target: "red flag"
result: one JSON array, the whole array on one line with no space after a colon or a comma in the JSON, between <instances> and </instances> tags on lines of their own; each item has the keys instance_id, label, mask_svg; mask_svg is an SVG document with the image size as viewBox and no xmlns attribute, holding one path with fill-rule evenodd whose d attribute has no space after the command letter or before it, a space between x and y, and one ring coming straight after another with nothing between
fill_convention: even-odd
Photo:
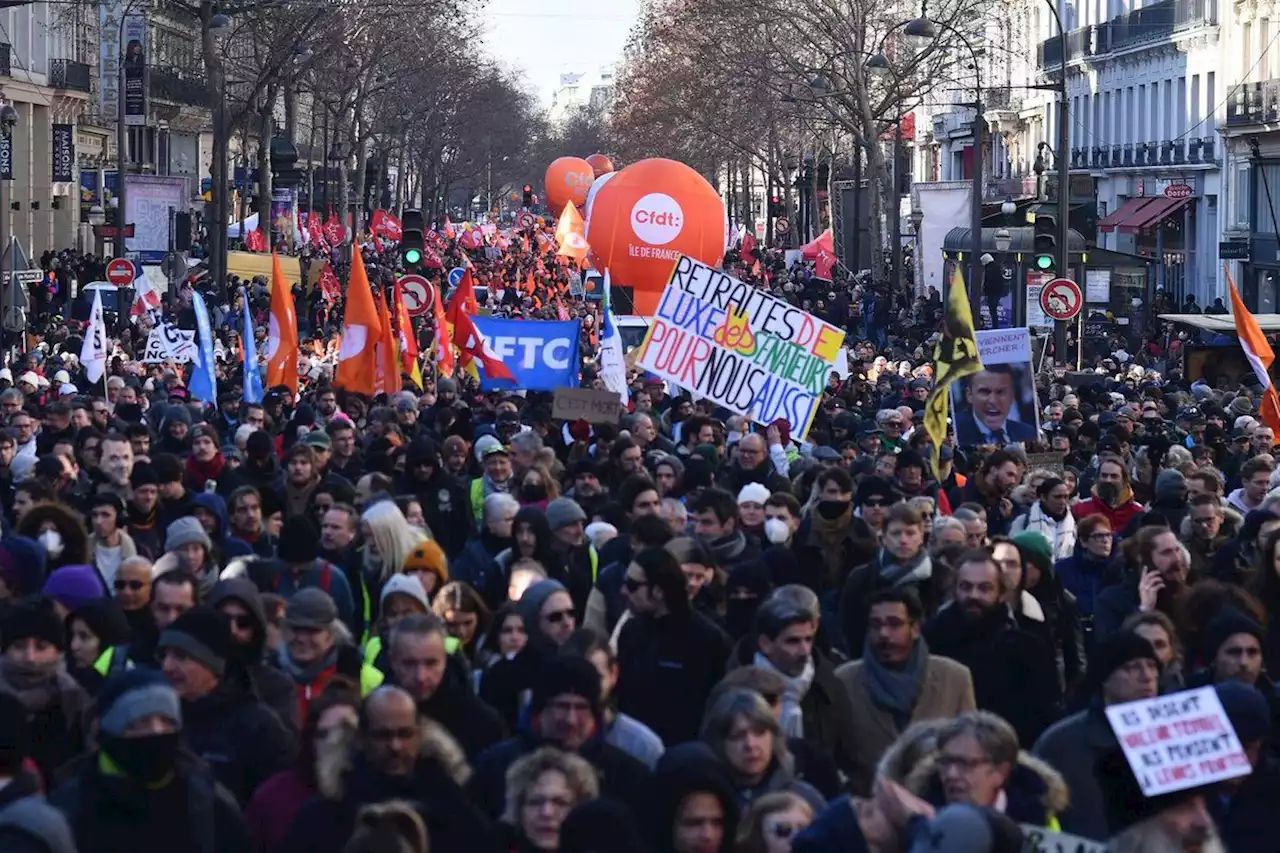
<instances>
[{"instance_id":1,"label":"red flag","mask_svg":"<svg viewBox=\"0 0 1280 853\"><path fill-rule=\"evenodd\" d=\"M503 362L486 344L469 316L465 314L459 314L453 321L454 338L462 355L461 361L464 366L478 358L486 377L490 379L503 379L515 381L515 377Z\"/></svg>"},{"instance_id":2,"label":"red flag","mask_svg":"<svg viewBox=\"0 0 1280 853\"><path fill-rule=\"evenodd\" d=\"M323 226L323 232L326 239L330 245L337 246L344 242L346 237L346 230L334 212L330 211L328 217Z\"/></svg>"},{"instance_id":3,"label":"red flag","mask_svg":"<svg viewBox=\"0 0 1280 853\"><path fill-rule=\"evenodd\" d=\"M437 289L437 295L433 302L435 335L434 339L437 370L441 376L450 377L454 372L456 366L449 324L447 320L442 298Z\"/></svg>"},{"instance_id":4,"label":"red flag","mask_svg":"<svg viewBox=\"0 0 1280 853\"><path fill-rule=\"evenodd\" d=\"M431 246L424 246L423 257L422 262L423 266L430 268L444 270L443 262L437 252Z\"/></svg>"},{"instance_id":5,"label":"red flag","mask_svg":"<svg viewBox=\"0 0 1280 853\"><path fill-rule=\"evenodd\" d=\"M821 249L816 257L815 262L814 276L819 279L824 279L829 281L833 280L833 274L837 259L834 253Z\"/></svg>"},{"instance_id":6,"label":"red flag","mask_svg":"<svg viewBox=\"0 0 1280 853\"><path fill-rule=\"evenodd\" d=\"M825 251L834 257L835 250L832 233L831 229L827 229L814 240L801 248L804 260L816 260L820 252Z\"/></svg>"},{"instance_id":7,"label":"red flag","mask_svg":"<svg viewBox=\"0 0 1280 853\"><path fill-rule=\"evenodd\" d=\"M449 322L456 326L457 322L456 315L478 313L479 309L478 300L474 288L471 269L468 265L463 275L449 302L447 309Z\"/></svg>"},{"instance_id":8,"label":"red flag","mask_svg":"<svg viewBox=\"0 0 1280 853\"><path fill-rule=\"evenodd\" d=\"M377 235L393 241L399 241L402 236L402 228L400 220L383 209L377 209L372 213L370 227L372 232Z\"/></svg>"},{"instance_id":9,"label":"red flag","mask_svg":"<svg viewBox=\"0 0 1280 853\"><path fill-rule=\"evenodd\" d=\"M254 229L245 234L245 245L247 250L253 252L265 252L267 249L267 243L266 238L262 231L258 229Z\"/></svg>"},{"instance_id":10,"label":"red flag","mask_svg":"<svg viewBox=\"0 0 1280 853\"><path fill-rule=\"evenodd\" d=\"M741 257L745 262L752 258L757 246L757 241L753 233L747 233L744 237L742 241L740 253Z\"/></svg>"},{"instance_id":11,"label":"red flag","mask_svg":"<svg viewBox=\"0 0 1280 853\"><path fill-rule=\"evenodd\" d=\"M341 287L338 279L331 266L330 262L326 260L323 264L319 282L324 300L331 305L341 296Z\"/></svg>"},{"instance_id":12,"label":"red flag","mask_svg":"<svg viewBox=\"0 0 1280 853\"><path fill-rule=\"evenodd\" d=\"M418 363L419 349L412 322L403 298L403 290L399 279L397 279L393 290L393 307L395 327L398 334L401 366L404 373L408 373L418 387L422 387L421 371ZM438 298L432 301L438 304Z\"/></svg>"}]
</instances>

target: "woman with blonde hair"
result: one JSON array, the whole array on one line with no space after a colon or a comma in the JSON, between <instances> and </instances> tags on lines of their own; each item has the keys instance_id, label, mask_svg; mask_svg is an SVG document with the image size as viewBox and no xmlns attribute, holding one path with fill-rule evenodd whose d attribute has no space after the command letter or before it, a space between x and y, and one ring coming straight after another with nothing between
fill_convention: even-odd
<instances>
[{"instance_id":1,"label":"woman with blonde hair","mask_svg":"<svg viewBox=\"0 0 1280 853\"><path fill-rule=\"evenodd\" d=\"M360 525L363 540L362 557L362 577L368 592L367 601L375 602L379 601L381 586L393 575L402 571L407 559L422 541L432 538L429 531L425 532L411 526L393 500L380 500L366 508L361 516Z\"/></svg>"},{"instance_id":2,"label":"woman with blonde hair","mask_svg":"<svg viewBox=\"0 0 1280 853\"><path fill-rule=\"evenodd\" d=\"M560 847L560 826L574 807L599 795L599 785L595 770L584 758L550 747L544 747L517 760L506 772L505 810L502 819L511 829L511 849L521 851L556 851Z\"/></svg>"},{"instance_id":3,"label":"woman with blonde hair","mask_svg":"<svg viewBox=\"0 0 1280 853\"><path fill-rule=\"evenodd\" d=\"M801 797L793 793L784 791L764 795L750 805L745 814L739 828L735 853L790 853L793 839L814 820L814 809Z\"/></svg>"}]
</instances>

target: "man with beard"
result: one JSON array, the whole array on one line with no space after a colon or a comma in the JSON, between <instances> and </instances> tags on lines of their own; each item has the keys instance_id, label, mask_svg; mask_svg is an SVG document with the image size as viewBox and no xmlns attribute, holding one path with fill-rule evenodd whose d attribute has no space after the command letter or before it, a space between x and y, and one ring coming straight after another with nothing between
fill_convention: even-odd
<instances>
[{"instance_id":1,"label":"man with beard","mask_svg":"<svg viewBox=\"0 0 1280 853\"><path fill-rule=\"evenodd\" d=\"M130 496L130 479L134 466L134 455L131 443L122 433L109 433L101 439L97 469L89 473L96 484L97 492L109 491L114 493L126 502Z\"/></svg>"},{"instance_id":2,"label":"man with beard","mask_svg":"<svg viewBox=\"0 0 1280 853\"><path fill-rule=\"evenodd\" d=\"M955 489L948 496L952 508L968 502L976 503L986 509L989 535L1008 535L1013 518L1014 508L1010 495L1022 476L1015 456L1004 450L996 450L988 456L976 476L970 476L964 486ZM1077 513L1077 518L1084 517Z\"/></svg>"},{"instance_id":3,"label":"man with beard","mask_svg":"<svg viewBox=\"0 0 1280 853\"><path fill-rule=\"evenodd\" d=\"M688 509L694 521L694 533L713 554L719 567L728 573L741 566L762 561L758 543L738 528L739 518L738 505L734 495L721 488L711 488L702 491L690 501Z\"/></svg>"},{"instance_id":4,"label":"man with beard","mask_svg":"<svg viewBox=\"0 0 1280 853\"><path fill-rule=\"evenodd\" d=\"M735 459L722 470L717 484L732 494L737 495L743 487L751 483L759 483L769 488L770 492L791 492L790 481L776 470L775 464L770 457L770 448L764 437L755 433L748 433L738 442Z\"/></svg>"},{"instance_id":5,"label":"man with beard","mask_svg":"<svg viewBox=\"0 0 1280 853\"><path fill-rule=\"evenodd\" d=\"M589 459L581 459L571 467L570 488L565 492L565 496L574 499L589 517L593 517L597 511L607 503L609 496L608 490L601 483L596 463Z\"/></svg>"},{"instance_id":6,"label":"man with beard","mask_svg":"<svg viewBox=\"0 0 1280 853\"><path fill-rule=\"evenodd\" d=\"M391 628L387 642L388 682L404 689L414 698L420 713L442 725L463 749L469 760L474 760L482 751L505 738L505 726L496 711L474 696L468 684L466 667L460 658L448 654L446 628L440 617L430 613L407 615Z\"/></svg>"},{"instance_id":7,"label":"man with beard","mask_svg":"<svg viewBox=\"0 0 1280 853\"><path fill-rule=\"evenodd\" d=\"M308 445L300 443L291 447L286 455L286 474L278 493L286 518L306 514L312 493L320 481L319 473L314 452Z\"/></svg>"},{"instance_id":8,"label":"man with beard","mask_svg":"<svg viewBox=\"0 0 1280 853\"><path fill-rule=\"evenodd\" d=\"M1100 456L1097 475L1092 497L1077 503L1071 509L1077 520L1096 514L1107 516L1113 531L1123 531L1132 519L1145 508L1134 499L1128 468L1121 457L1113 454Z\"/></svg>"},{"instance_id":9,"label":"man with beard","mask_svg":"<svg viewBox=\"0 0 1280 853\"><path fill-rule=\"evenodd\" d=\"M861 659L840 666L833 675L848 692L851 710L847 725L853 750L852 766L847 769L853 794L864 796L870 794L879 761L906 727L921 720L950 718L975 709L974 687L969 671L955 661L932 654L920 635L925 610L911 589L887 588L871 594Z\"/></svg>"},{"instance_id":10,"label":"man with beard","mask_svg":"<svg viewBox=\"0 0 1280 853\"><path fill-rule=\"evenodd\" d=\"M257 587L247 577L218 581L207 599L207 604L229 621L231 643L227 656L227 671L224 679L237 681L276 713L283 724L293 732L299 731L302 722L297 717L298 707L291 679L266 661L267 622Z\"/></svg>"},{"instance_id":11,"label":"man with beard","mask_svg":"<svg viewBox=\"0 0 1280 853\"><path fill-rule=\"evenodd\" d=\"M159 500L158 477L153 466L147 463L134 464L129 477L129 483L131 494L127 504L127 532L133 540L139 554L154 562L164 553L164 529L159 520Z\"/></svg>"},{"instance_id":12,"label":"man with beard","mask_svg":"<svg viewBox=\"0 0 1280 853\"><path fill-rule=\"evenodd\" d=\"M926 623L923 632L931 653L951 658L971 670L977 708L995 713L1009 722L1018 733L1019 742L1031 743L1059 716L1061 695L1054 652L1043 640L1020 629L1005 602L1007 592L1005 578L988 550L966 551L957 561L953 587L953 600Z\"/></svg>"},{"instance_id":13,"label":"man with beard","mask_svg":"<svg viewBox=\"0 0 1280 853\"><path fill-rule=\"evenodd\" d=\"M315 423L321 427L325 426L333 419L340 414L337 402L336 391L330 387L324 387L317 390L315 398Z\"/></svg>"},{"instance_id":14,"label":"man with beard","mask_svg":"<svg viewBox=\"0 0 1280 853\"><path fill-rule=\"evenodd\" d=\"M231 493L227 502L230 515L230 535L247 542L253 553L261 557L271 558L275 556L279 540L265 530L263 499L261 492L253 486L241 486Z\"/></svg>"},{"instance_id":15,"label":"man with beard","mask_svg":"<svg viewBox=\"0 0 1280 853\"><path fill-rule=\"evenodd\" d=\"M1166 527L1153 526L1140 529L1136 535L1124 543L1124 558L1130 570L1121 582L1107 587L1098 594L1095 605L1094 631L1095 641L1099 642L1120 629L1124 620L1135 611L1149 612L1157 609L1170 617L1182 632L1186 623L1180 608L1188 585L1189 564L1181 544L1174 533Z\"/></svg>"},{"instance_id":16,"label":"man with beard","mask_svg":"<svg viewBox=\"0 0 1280 853\"><path fill-rule=\"evenodd\" d=\"M932 560L925 547L925 521L917 509L902 503L890 507L885 523L882 544L871 562L855 568L844 583L839 602L840 625L852 659L862 657L870 601L877 592L893 588L912 590L928 615L934 614L947 596L946 581L942 572L935 572Z\"/></svg>"},{"instance_id":17,"label":"man with beard","mask_svg":"<svg viewBox=\"0 0 1280 853\"><path fill-rule=\"evenodd\" d=\"M329 422L325 429L330 439L330 456L327 468L327 473L338 475L353 483L357 481L364 471L358 448L355 427L349 420L338 418Z\"/></svg>"},{"instance_id":18,"label":"man with beard","mask_svg":"<svg viewBox=\"0 0 1280 853\"><path fill-rule=\"evenodd\" d=\"M466 490L442 471L437 444L429 437L420 437L409 444L405 456L405 468L396 485L396 494L413 494L420 504L427 526L450 560L456 559L465 546L474 529L475 521L468 507Z\"/></svg>"}]
</instances>

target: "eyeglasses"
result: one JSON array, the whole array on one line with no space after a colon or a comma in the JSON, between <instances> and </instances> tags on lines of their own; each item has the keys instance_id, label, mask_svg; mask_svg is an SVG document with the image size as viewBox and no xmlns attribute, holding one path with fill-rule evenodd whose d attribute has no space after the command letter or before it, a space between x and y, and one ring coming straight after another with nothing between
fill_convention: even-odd
<instances>
[{"instance_id":1,"label":"eyeglasses","mask_svg":"<svg viewBox=\"0 0 1280 853\"><path fill-rule=\"evenodd\" d=\"M648 582L634 579L630 577L626 577L623 582L623 587L629 592L633 593L649 585Z\"/></svg>"},{"instance_id":2,"label":"eyeglasses","mask_svg":"<svg viewBox=\"0 0 1280 853\"><path fill-rule=\"evenodd\" d=\"M952 768L958 769L966 772L970 772L986 764L991 763L991 759L986 757L977 758L942 754L937 757L937 763L940 769L944 770Z\"/></svg>"},{"instance_id":3,"label":"eyeglasses","mask_svg":"<svg viewBox=\"0 0 1280 853\"><path fill-rule=\"evenodd\" d=\"M571 608L563 610L555 611L543 615L543 619L552 624L559 624L567 619L572 620L574 616L574 610Z\"/></svg>"},{"instance_id":4,"label":"eyeglasses","mask_svg":"<svg viewBox=\"0 0 1280 853\"><path fill-rule=\"evenodd\" d=\"M120 591L126 589L136 592L144 588L147 584L145 581L129 579L116 579L113 585L115 590Z\"/></svg>"}]
</instances>

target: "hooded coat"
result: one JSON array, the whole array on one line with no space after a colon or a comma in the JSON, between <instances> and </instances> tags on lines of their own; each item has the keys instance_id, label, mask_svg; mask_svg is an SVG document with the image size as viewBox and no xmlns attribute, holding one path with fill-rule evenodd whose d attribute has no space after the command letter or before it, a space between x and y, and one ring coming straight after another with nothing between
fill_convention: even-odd
<instances>
[{"instance_id":1,"label":"hooded coat","mask_svg":"<svg viewBox=\"0 0 1280 853\"><path fill-rule=\"evenodd\" d=\"M228 511L225 499L216 493L208 492L192 493L191 505L202 507L212 513L217 521L216 529L210 537L217 552L215 559L218 564L225 566L230 559L253 554L252 547L244 540L231 536Z\"/></svg>"},{"instance_id":2,"label":"hooded coat","mask_svg":"<svg viewBox=\"0 0 1280 853\"><path fill-rule=\"evenodd\" d=\"M1070 792L1062 776L1048 764L1024 751L1019 751L1017 761L1003 787L1007 800L1004 810L1005 815L1019 824L1048 827L1070 804ZM939 809L947 804L937 764L937 755L933 754L920 761L908 777L906 787Z\"/></svg>"},{"instance_id":3,"label":"hooded coat","mask_svg":"<svg viewBox=\"0 0 1280 853\"><path fill-rule=\"evenodd\" d=\"M718 853L730 853L734 847L741 810L726 768L703 742L690 742L668 749L658 763L654 777L655 796L652 811L653 819L651 823L653 848L661 853L674 853L674 826L681 806L690 795L697 793L709 793L719 801L724 811L724 835Z\"/></svg>"},{"instance_id":4,"label":"hooded coat","mask_svg":"<svg viewBox=\"0 0 1280 853\"><path fill-rule=\"evenodd\" d=\"M64 504L57 502L41 502L28 511L19 522L13 532L17 535L39 542L42 527L48 522L60 533L63 547L59 555L48 554L45 565L46 574L50 574L55 570L63 566L89 563L89 537L79 514Z\"/></svg>"},{"instance_id":5,"label":"hooded coat","mask_svg":"<svg viewBox=\"0 0 1280 853\"><path fill-rule=\"evenodd\" d=\"M473 694L468 683L466 666L455 654L446 658L445 675L432 697L418 703L419 712L442 726L459 745L469 760L475 760L485 749L505 739L507 731L501 716L496 711ZM387 684L396 684L393 669L389 666Z\"/></svg>"},{"instance_id":6,"label":"hooded coat","mask_svg":"<svg viewBox=\"0 0 1280 853\"><path fill-rule=\"evenodd\" d=\"M254 621L253 636L248 645L236 648L236 657L228 662L227 680L235 681L275 712L279 719L290 732L299 732L302 721L298 720L298 705L293 681L284 673L266 661L266 620L258 589L248 578L233 578L217 583L205 602L214 609L225 601L234 600L242 604Z\"/></svg>"}]
</instances>

